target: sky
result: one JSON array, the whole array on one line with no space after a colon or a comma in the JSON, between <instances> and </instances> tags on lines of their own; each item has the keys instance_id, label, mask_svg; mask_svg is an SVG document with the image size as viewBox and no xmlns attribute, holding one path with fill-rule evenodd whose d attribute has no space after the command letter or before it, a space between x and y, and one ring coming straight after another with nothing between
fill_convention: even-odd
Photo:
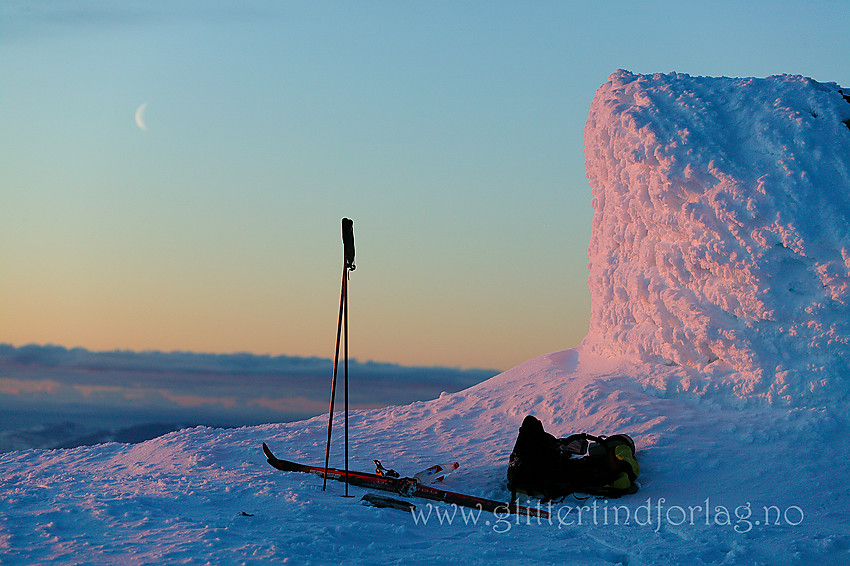
<instances>
[{"instance_id":1,"label":"sky","mask_svg":"<svg viewBox=\"0 0 850 566\"><path fill-rule=\"evenodd\" d=\"M850 2L263 2L5 1L0 6L0 344L55 344L103 352L117 349L330 357L334 349L342 260L340 219L353 218L357 255L349 286L350 352L357 359L403 364L507 369L536 356L577 345L587 332L590 309L586 262L593 210L584 171L583 128L594 92L618 68L645 73L677 71L693 75L756 76L791 73L850 87L850 36L845 29Z\"/></svg>"}]
</instances>

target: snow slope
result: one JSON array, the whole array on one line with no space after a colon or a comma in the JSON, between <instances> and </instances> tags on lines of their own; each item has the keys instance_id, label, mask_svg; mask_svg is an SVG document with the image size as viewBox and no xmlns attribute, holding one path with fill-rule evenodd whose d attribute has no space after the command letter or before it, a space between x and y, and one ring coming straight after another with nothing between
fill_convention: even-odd
<instances>
[{"instance_id":1,"label":"snow slope","mask_svg":"<svg viewBox=\"0 0 850 566\"><path fill-rule=\"evenodd\" d=\"M236 429L188 429L137 445L111 444L69 450L16 452L0 456L0 546L3 564L266 564L429 564L460 560L472 564L812 564L850 564L849 486L839 480L850 473L835 440L846 438L847 424L824 410L726 406L721 397L666 396L637 384L636 374L658 380L675 379L676 369L612 361L580 348L540 357L470 389L408 406L356 412L352 420L352 468L371 470L373 457L409 474L434 462L457 460L462 466L445 481L444 488L506 499L504 471L514 438L523 415L533 411L555 435L583 429L599 433L626 432L634 436L639 447L642 489L637 495L616 501L591 502L568 501L553 508L553 520L539 522L486 514L464 521L460 513L440 524L432 504L418 500L418 511L431 514L427 522L403 512L361 506L357 500L366 490L352 487L353 500L341 497L343 486L333 481L323 493L319 477L279 472L266 465L259 446L265 440L279 455L314 464L323 460L325 425L323 419ZM342 462L338 448L332 461ZM764 507L771 509L766 525Z\"/></svg>"},{"instance_id":2,"label":"snow slope","mask_svg":"<svg viewBox=\"0 0 850 566\"><path fill-rule=\"evenodd\" d=\"M465 564L850 564L850 470L847 408L837 400L848 396L843 250L846 242L841 213L848 186L843 157L820 138L845 149L850 133L811 120L848 118L836 87L796 77L745 80L694 78L681 75L635 76L621 70L599 89L587 123L588 173L594 188L595 220L590 250L593 319L587 340L577 348L542 356L468 389L428 401L352 414L352 469L372 470L372 458L409 475L432 463L458 461L461 466L444 483L446 489L507 500L504 470L523 416L534 413L553 435L630 433L638 445L641 491L619 500L568 500L553 507L550 521L465 512L419 500L417 514L359 505L362 489L350 488L356 498L343 499L341 483L323 492L318 477L278 472L266 464L259 446L265 440L280 457L319 465L324 458L325 419L234 429L187 428L138 445L113 443L67 450L14 452L0 455L0 564L434 564L460 561ZM792 181L777 176L777 159L793 170ZM781 138L772 159L759 148ZM332 464L343 463L338 431ZM739 112L710 113L726 104L738 105Z\"/></svg>"}]
</instances>

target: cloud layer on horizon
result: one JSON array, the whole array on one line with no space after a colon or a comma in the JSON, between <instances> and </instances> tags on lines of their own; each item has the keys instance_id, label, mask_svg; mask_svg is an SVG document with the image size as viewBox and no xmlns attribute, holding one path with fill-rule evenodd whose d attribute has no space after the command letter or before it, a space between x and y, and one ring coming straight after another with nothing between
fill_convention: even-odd
<instances>
[{"instance_id":1,"label":"cloud layer on horizon","mask_svg":"<svg viewBox=\"0 0 850 566\"><path fill-rule=\"evenodd\" d=\"M73 423L77 426L120 428L155 422L179 422L183 425L204 424L235 426L300 419L327 412L333 364L331 359L246 354L213 354L182 352L139 352L127 351L93 352L85 349L46 345L14 346L0 343L0 432L42 430L63 423ZM458 391L495 375L496 370L401 366L394 364L349 360L349 392L351 408L369 408L433 398L444 392ZM337 388L337 409L342 407L343 367L340 360Z\"/></svg>"}]
</instances>

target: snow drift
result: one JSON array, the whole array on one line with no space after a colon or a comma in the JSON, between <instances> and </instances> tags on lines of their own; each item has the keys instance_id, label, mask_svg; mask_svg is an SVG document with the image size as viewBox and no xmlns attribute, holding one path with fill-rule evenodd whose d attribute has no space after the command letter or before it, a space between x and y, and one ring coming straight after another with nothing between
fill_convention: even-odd
<instances>
[{"instance_id":1,"label":"snow drift","mask_svg":"<svg viewBox=\"0 0 850 566\"><path fill-rule=\"evenodd\" d=\"M589 284L592 296L590 330L583 344L600 353L691 368L674 387L702 392L708 387L728 388L741 397L762 397L774 402L820 402L847 395L850 334L850 96L837 85L789 75L755 79L693 77L683 74L637 75L621 70L611 75L594 97L585 129L586 166L595 210L589 250Z\"/></svg>"}]
</instances>

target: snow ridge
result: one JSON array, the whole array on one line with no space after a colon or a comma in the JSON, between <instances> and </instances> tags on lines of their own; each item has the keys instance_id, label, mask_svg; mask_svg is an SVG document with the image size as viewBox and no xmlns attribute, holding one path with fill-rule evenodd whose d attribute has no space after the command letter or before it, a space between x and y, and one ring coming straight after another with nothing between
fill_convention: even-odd
<instances>
[{"instance_id":1,"label":"snow ridge","mask_svg":"<svg viewBox=\"0 0 850 566\"><path fill-rule=\"evenodd\" d=\"M773 403L819 403L848 397L850 360L850 190L850 105L838 85L790 75L743 79L696 77L680 74L637 75L623 70L613 73L594 97L585 129L586 170L593 194L594 220L588 252L592 310L589 333L583 343L597 353L693 368L675 388L700 392L712 387L727 388L742 398L763 398Z\"/></svg>"}]
</instances>

